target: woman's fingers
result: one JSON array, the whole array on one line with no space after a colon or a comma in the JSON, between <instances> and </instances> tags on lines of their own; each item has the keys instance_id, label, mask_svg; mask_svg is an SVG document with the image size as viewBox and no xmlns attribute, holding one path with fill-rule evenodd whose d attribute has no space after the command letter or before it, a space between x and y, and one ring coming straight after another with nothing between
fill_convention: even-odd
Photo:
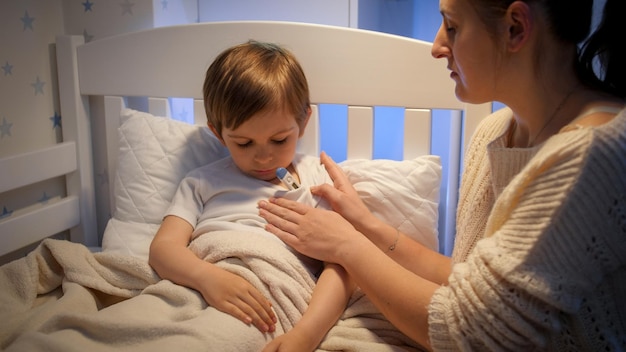
<instances>
[{"instance_id":1,"label":"woman's fingers","mask_svg":"<svg viewBox=\"0 0 626 352\"><path fill-rule=\"evenodd\" d=\"M324 166L329 175L333 181L336 188L340 189L344 184L349 183L347 177L339 165L329 156L326 153L322 152L320 156L320 161Z\"/></svg>"},{"instance_id":2,"label":"woman's fingers","mask_svg":"<svg viewBox=\"0 0 626 352\"><path fill-rule=\"evenodd\" d=\"M272 198L267 201L261 201L257 204L259 209L264 209L271 215L265 220L271 220L270 222L277 225L281 228L285 229L285 226L289 226L289 223L298 224L302 216L306 214L311 208L310 206L300 203L282 198Z\"/></svg>"},{"instance_id":3,"label":"woman's fingers","mask_svg":"<svg viewBox=\"0 0 626 352\"><path fill-rule=\"evenodd\" d=\"M293 239L287 238L293 236L297 228L296 217L300 215L291 210L276 204L265 201L262 201L258 203L259 209L259 215L267 221L268 224L265 229L278 236L282 240L289 244Z\"/></svg>"},{"instance_id":4,"label":"woman's fingers","mask_svg":"<svg viewBox=\"0 0 626 352\"><path fill-rule=\"evenodd\" d=\"M269 201L272 204L278 205L282 208L290 211L296 214L301 215L305 214L311 207L302 203L291 200L284 198L270 198ZM284 215L292 215L288 212L285 212Z\"/></svg>"}]
</instances>

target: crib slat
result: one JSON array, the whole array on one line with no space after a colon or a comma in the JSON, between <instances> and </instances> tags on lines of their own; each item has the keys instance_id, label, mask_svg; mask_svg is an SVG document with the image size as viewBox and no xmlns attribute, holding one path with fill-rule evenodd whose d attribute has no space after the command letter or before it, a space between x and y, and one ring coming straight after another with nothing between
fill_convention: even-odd
<instances>
[{"instance_id":1,"label":"crib slat","mask_svg":"<svg viewBox=\"0 0 626 352\"><path fill-rule=\"evenodd\" d=\"M311 104L312 111L310 116L309 121L305 129L305 133L299 141L298 147L298 151L304 154L318 156L320 152L319 110L318 105L314 104Z\"/></svg>"},{"instance_id":2,"label":"crib slat","mask_svg":"<svg viewBox=\"0 0 626 352\"><path fill-rule=\"evenodd\" d=\"M79 224L80 220L80 214L79 201L77 196L70 196L57 201L37 208L19 215L14 215L7 219L0 222L0 229L1 239L3 244L0 248L0 256L43 239L53 234L72 228Z\"/></svg>"},{"instance_id":3,"label":"crib slat","mask_svg":"<svg viewBox=\"0 0 626 352\"><path fill-rule=\"evenodd\" d=\"M78 71L79 65L76 49L84 44L84 38L80 36L58 36L56 44L60 110L63 116L63 126L62 130L63 140L67 142L72 141L76 142L75 150L78 162L78 167L76 171L67 175L66 180L67 194L79 197L82 203L79 212L81 220L80 225L70 229L72 241L78 241L93 246L97 245L99 241L97 231L97 221L94 176L94 163L92 149L92 117L90 113L89 99L80 92Z\"/></svg>"},{"instance_id":4,"label":"crib slat","mask_svg":"<svg viewBox=\"0 0 626 352\"><path fill-rule=\"evenodd\" d=\"M167 117L171 117L169 100L166 98L160 98L148 97L148 112L156 116Z\"/></svg>"},{"instance_id":5,"label":"crib slat","mask_svg":"<svg viewBox=\"0 0 626 352\"><path fill-rule=\"evenodd\" d=\"M404 132L404 142L403 159L411 159L431 153L431 133L432 111L428 109L405 109Z\"/></svg>"},{"instance_id":6,"label":"crib slat","mask_svg":"<svg viewBox=\"0 0 626 352\"><path fill-rule=\"evenodd\" d=\"M113 214L115 209L114 182L116 175L118 152L118 141L119 137L118 133L118 129L121 123L121 110L127 106L122 97L114 96L104 96L103 109L105 117L105 135L107 168L109 185L108 199L107 201L110 205L108 214Z\"/></svg>"},{"instance_id":7,"label":"crib slat","mask_svg":"<svg viewBox=\"0 0 626 352\"><path fill-rule=\"evenodd\" d=\"M439 229L440 243L443 244L444 254L451 255L452 251L454 238L456 221L456 208L458 200L458 191L460 180L460 172L461 166L459 162L462 148L461 139L463 118L461 111L457 110L451 111L450 129L449 160L448 164L443 167L448 169L447 176L442 181L442 197L440 211Z\"/></svg>"},{"instance_id":8,"label":"crib slat","mask_svg":"<svg viewBox=\"0 0 626 352\"><path fill-rule=\"evenodd\" d=\"M347 159L372 159L373 155L373 124L374 120L372 107L354 106L348 106L348 114Z\"/></svg>"},{"instance_id":9,"label":"crib slat","mask_svg":"<svg viewBox=\"0 0 626 352\"><path fill-rule=\"evenodd\" d=\"M194 124L198 125L207 126L207 119L205 111L204 104L203 100L199 99L194 99L193 105L194 115Z\"/></svg>"},{"instance_id":10,"label":"crib slat","mask_svg":"<svg viewBox=\"0 0 626 352\"><path fill-rule=\"evenodd\" d=\"M64 142L48 148L7 157L0 159L0 193L69 173L77 169L76 150L76 142Z\"/></svg>"}]
</instances>

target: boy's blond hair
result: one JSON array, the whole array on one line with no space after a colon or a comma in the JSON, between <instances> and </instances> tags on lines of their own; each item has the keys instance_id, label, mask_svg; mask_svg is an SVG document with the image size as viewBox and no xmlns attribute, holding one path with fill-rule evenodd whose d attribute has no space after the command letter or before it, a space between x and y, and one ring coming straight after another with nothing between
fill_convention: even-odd
<instances>
[{"instance_id":1,"label":"boy's blond hair","mask_svg":"<svg viewBox=\"0 0 626 352\"><path fill-rule=\"evenodd\" d=\"M208 123L214 126L217 132L221 135L223 128L235 129L255 114L266 109L280 109L285 108L295 116L301 127L307 117L310 104L308 84L302 68L292 53L276 44L251 40L247 42L230 48L220 53L207 70L203 87L204 104Z\"/></svg>"}]
</instances>

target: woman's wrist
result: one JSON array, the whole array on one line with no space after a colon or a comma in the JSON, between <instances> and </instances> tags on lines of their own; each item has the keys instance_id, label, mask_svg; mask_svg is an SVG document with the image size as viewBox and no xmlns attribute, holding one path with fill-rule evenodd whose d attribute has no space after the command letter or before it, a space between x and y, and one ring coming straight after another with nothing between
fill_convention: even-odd
<instances>
[{"instance_id":1,"label":"woman's wrist","mask_svg":"<svg viewBox=\"0 0 626 352\"><path fill-rule=\"evenodd\" d=\"M363 215L365 216L360 217L357 223L352 224L356 230L372 240L372 236L379 231L379 229L383 228L387 225L383 221L379 219L371 213L367 213Z\"/></svg>"},{"instance_id":2,"label":"woman's wrist","mask_svg":"<svg viewBox=\"0 0 626 352\"><path fill-rule=\"evenodd\" d=\"M396 230L396 235L394 240L384 251L385 253L392 252L396 249L397 246L400 239L401 234L399 230L397 228Z\"/></svg>"},{"instance_id":3,"label":"woman's wrist","mask_svg":"<svg viewBox=\"0 0 626 352\"><path fill-rule=\"evenodd\" d=\"M397 229L377 218L373 217L375 218L369 221L367 226L365 226L361 232L372 242L384 252L389 252L395 250L400 240L401 233Z\"/></svg>"}]
</instances>

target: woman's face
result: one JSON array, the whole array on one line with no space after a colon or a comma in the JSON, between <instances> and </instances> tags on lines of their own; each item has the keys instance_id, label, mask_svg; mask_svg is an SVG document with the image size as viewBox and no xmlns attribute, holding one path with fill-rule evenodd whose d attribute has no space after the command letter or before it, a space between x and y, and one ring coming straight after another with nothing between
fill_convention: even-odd
<instances>
[{"instance_id":1,"label":"woman's face","mask_svg":"<svg viewBox=\"0 0 626 352\"><path fill-rule=\"evenodd\" d=\"M276 178L276 169L280 167L287 168L291 163L295 155L297 143L303 132L296 120L295 116L283 109L258 112L238 127L234 129L223 128L221 141L228 149L234 162L241 171L248 175L261 180L270 181Z\"/></svg>"},{"instance_id":2,"label":"woman's face","mask_svg":"<svg viewBox=\"0 0 626 352\"><path fill-rule=\"evenodd\" d=\"M440 0L440 11L442 15L442 23L433 42L432 55L436 58L445 58L448 62L448 69L452 71L450 77L456 82L455 93L458 99L471 103L482 103L494 100L495 74L498 62L494 42L475 10L467 0Z\"/></svg>"}]
</instances>

